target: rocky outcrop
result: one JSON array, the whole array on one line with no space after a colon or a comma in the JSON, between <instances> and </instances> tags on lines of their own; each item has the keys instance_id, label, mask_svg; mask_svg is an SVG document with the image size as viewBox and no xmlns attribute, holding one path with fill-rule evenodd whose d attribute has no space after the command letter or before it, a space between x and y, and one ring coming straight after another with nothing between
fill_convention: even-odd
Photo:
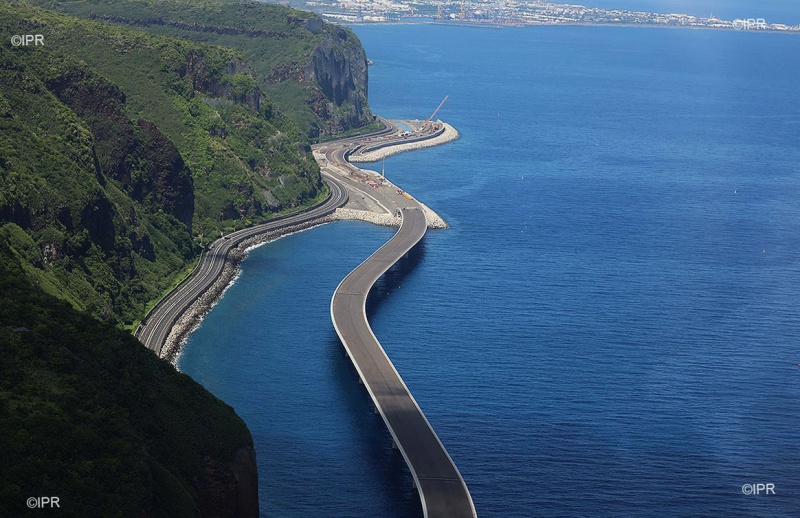
<instances>
[{"instance_id":1,"label":"rocky outcrop","mask_svg":"<svg viewBox=\"0 0 800 518\"><path fill-rule=\"evenodd\" d=\"M230 100L238 104L247 106L255 111L259 111L264 98L263 94L256 84L249 65L240 61L232 61L227 64L225 77L221 77L211 72L203 55L196 52L189 52L185 64L178 72L181 78L188 77L194 91L205 93L213 97Z\"/></svg>"},{"instance_id":2,"label":"rocky outcrop","mask_svg":"<svg viewBox=\"0 0 800 518\"><path fill-rule=\"evenodd\" d=\"M310 61L304 69L304 79L315 83L315 89L307 103L322 122L320 133L331 134L362 126L371 122L372 117L368 105L368 70L366 54L356 36L350 31L340 27L328 26L325 36L315 48Z\"/></svg>"},{"instance_id":3,"label":"rocky outcrop","mask_svg":"<svg viewBox=\"0 0 800 518\"><path fill-rule=\"evenodd\" d=\"M162 134L153 122L141 119L137 123L143 137L140 147L140 154L145 174L149 181L149 188L155 199L156 204L185 224L190 232L192 228L192 220L194 212L194 185L190 170L185 164L176 146Z\"/></svg>"},{"instance_id":4,"label":"rocky outcrop","mask_svg":"<svg viewBox=\"0 0 800 518\"><path fill-rule=\"evenodd\" d=\"M134 125L125 112L126 96L120 88L96 75L82 70L70 70L61 74L55 74L47 83L48 89L87 123L93 135L94 150L99 168L98 175L117 180L133 199L148 202L179 220L191 231L192 220L194 212L194 192L192 175L173 142L163 135L153 122L141 119ZM200 58L188 64L193 73L193 81L209 83L212 79ZM106 240L113 244L113 235L92 233L93 241Z\"/></svg>"},{"instance_id":5,"label":"rocky outcrop","mask_svg":"<svg viewBox=\"0 0 800 518\"><path fill-rule=\"evenodd\" d=\"M318 42L306 60L297 60L275 66L265 77L266 84L275 84L287 81L293 81L310 86L305 103L318 120L310 132L311 137L334 134L363 126L372 122L373 118L368 105L368 71L366 54L356 35L348 29L324 23L319 17L314 16L303 21L303 27L312 34L318 36Z\"/></svg>"},{"instance_id":6,"label":"rocky outcrop","mask_svg":"<svg viewBox=\"0 0 800 518\"><path fill-rule=\"evenodd\" d=\"M236 480L237 495L239 515L240 518L250 517L257 518L259 514L258 485L258 475L255 451L252 446L246 446L237 451L231 469Z\"/></svg>"}]
</instances>

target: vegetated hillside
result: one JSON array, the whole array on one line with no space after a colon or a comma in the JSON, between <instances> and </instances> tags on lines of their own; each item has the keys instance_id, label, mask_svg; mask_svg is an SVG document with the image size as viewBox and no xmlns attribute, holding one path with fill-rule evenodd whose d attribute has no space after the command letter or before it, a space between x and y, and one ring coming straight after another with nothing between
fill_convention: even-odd
<instances>
[{"instance_id":1,"label":"vegetated hillside","mask_svg":"<svg viewBox=\"0 0 800 518\"><path fill-rule=\"evenodd\" d=\"M84 17L137 27L155 33L175 35L192 40L218 44L237 49L245 55L252 64L254 75L260 88L274 99L280 110L293 118L310 137L331 135L371 124L373 120L367 101L367 59L358 39L351 30L326 23L316 14L254 1L228 0L85 0L71 1L35 0L36 4Z\"/></svg>"},{"instance_id":2,"label":"vegetated hillside","mask_svg":"<svg viewBox=\"0 0 800 518\"><path fill-rule=\"evenodd\" d=\"M4 34L45 34L45 46L11 47L7 41L0 45L0 241L9 244L29 275L47 291L104 320L130 325L143 315L147 302L159 297L190 264L202 244L219 232L264 220L282 209L298 206L322 195L319 169L310 154L309 143L292 122L277 114L259 89L246 59L235 50L87 21L44 10L0 4L0 31Z\"/></svg>"},{"instance_id":3,"label":"vegetated hillside","mask_svg":"<svg viewBox=\"0 0 800 518\"><path fill-rule=\"evenodd\" d=\"M80 313L31 284L8 248L0 243L0 445L0 517L40 516L46 514L75 517L100 516L150 517L211 516L258 516L256 463L250 433L235 412L188 377L154 355L125 332ZM28 509L27 498L52 495L59 498L59 509Z\"/></svg>"}]
</instances>

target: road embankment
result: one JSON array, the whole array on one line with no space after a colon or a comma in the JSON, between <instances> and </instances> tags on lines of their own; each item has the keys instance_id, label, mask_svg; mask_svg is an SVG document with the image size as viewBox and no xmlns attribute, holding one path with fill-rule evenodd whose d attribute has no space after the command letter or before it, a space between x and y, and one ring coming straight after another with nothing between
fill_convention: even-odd
<instances>
[{"instance_id":1,"label":"road embankment","mask_svg":"<svg viewBox=\"0 0 800 518\"><path fill-rule=\"evenodd\" d=\"M354 209L345 207L337 209L332 216L335 220L353 220L362 221L381 226L392 227L400 227L403 218L385 212L379 213L372 211ZM428 207L417 200L417 202L427 217L429 229L444 229L448 227L446 223L441 217Z\"/></svg>"},{"instance_id":2,"label":"road embankment","mask_svg":"<svg viewBox=\"0 0 800 518\"><path fill-rule=\"evenodd\" d=\"M453 127L446 123L442 123L444 127L443 131L435 137L416 140L406 143L394 144L372 151L361 153L353 153L347 157L349 162L354 163L376 162L390 156L406 151L422 149L439 145L456 140L460 137L459 132Z\"/></svg>"},{"instance_id":3,"label":"road embankment","mask_svg":"<svg viewBox=\"0 0 800 518\"><path fill-rule=\"evenodd\" d=\"M353 142L347 138L339 144L325 144L328 153L315 153L315 159L325 161L320 164L335 195L320 205L280 220L235 232L210 244L194 272L174 290L160 301L146 317L135 333L141 342L161 357L176 362L181 347L186 338L198 325L236 278L241 261L247 256L248 248L274 240L285 235L336 220L353 219L380 225L399 227L401 219L397 217L397 210L407 203L420 209L425 213L430 228L447 228L447 224L435 212L376 173L359 169L346 162L351 150L374 144L375 134L365 140ZM381 143L379 148L365 154L378 153L374 156L437 145L458 138L458 131L446 124L433 136L411 142L396 141ZM346 188L363 203L341 209L348 199ZM339 178L335 179L326 169L331 169Z\"/></svg>"},{"instance_id":4,"label":"road embankment","mask_svg":"<svg viewBox=\"0 0 800 518\"><path fill-rule=\"evenodd\" d=\"M187 337L199 326L203 319L223 296L225 292L237 279L240 272L240 265L251 249L276 240L282 237L328 223L340 219L331 214L294 225L266 232L241 241L228 254L223 269L212 285L195 300L181 315L175 322L161 349L161 356L176 365L180 357L180 352Z\"/></svg>"}]
</instances>

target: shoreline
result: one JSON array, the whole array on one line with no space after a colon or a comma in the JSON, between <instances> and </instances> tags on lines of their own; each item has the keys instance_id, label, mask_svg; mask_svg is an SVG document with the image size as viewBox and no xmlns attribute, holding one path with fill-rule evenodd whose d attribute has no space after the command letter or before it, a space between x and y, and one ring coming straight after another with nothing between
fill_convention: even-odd
<instances>
[{"instance_id":1,"label":"shoreline","mask_svg":"<svg viewBox=\"0 0 800 518\"><path fill-rule=\"evenodd\" d=\"M701 30L747 32L778 34L800 34L800 29L795 28L800 26L796 24L776 24L789 27L789 29L766 28L762 29L741 29L731 26L676 25L649 23L611 23L583 22L576 20L561 22L543 23L525 23L513 24L505 23L438 20L425 21L421 20L409 20L404 19L379 22L347 22L342 24L346 26L419 25L429 25L476 28L493 29L522 29L530 27L598 27L645 28L689 30Z\"/></svg>"},{"instance_id":2,"label":"shoreline","mask_svg":"<svg viewBox=\"0 0 800 518\"><path fill-rule=\"evenodd\" d=\"M379 212L338 207L333 213L281 228L264 232L245 239L233 246L228 253L221 272L211 285L191 303L173 324L161 348L160 357L170 362L176 370L185 345L192 333L200 327L205 317L222 298L227 290L234 285L241 272L241 264L247 257L250 250L277 240L286 236L337 221L346 220L362 221L381 226L400 227L401 218L389 212ZM427 140L392 146L372 152L366 156L370 157L377 156L372 162L400 152L436 146L458 139L460 133L451 126L443 123L445 128L442 134ZM430 229L443 229L449 227L442 218L426 205L413 198L425 214ZM376 174L371 170L359 170L365 173ZM386 181L393 189L395 184ZM356 189L350 185L347 190ZM320 163L321 172L324 166Z\"/></svg>"},{"instance_id":3,"label":"shoreline","mask_svg":"<svg viewBox=\"0 0 800 518\"><path fill-rule=\"evenodd\" d=\"M452 126L446 123L442 123L444 130L440 135L429 139L413 142L395 145L373 151L363 154L353 154L348 157L349 162L354 163L367 163L376 162L388 157L404 152L438 146L450 142L454 141L460 138L460 133Z\"/></svg>"},{"instance_id":4,"label":"shoreline","mask_svg":"<svg viewBox=\"0 0 800 518\"><path fill-rule=\"evenodd\" d=\"M233 286L241 274L241 264L247 257L250 251L288 236L338 221L360 221L387 227L399 227L402 219L386 213L380 214L374 212L351 209L337 208L333 214L308 221L304 223L258 235L243 241L231 250L222 272L212 286L188 308L174 324L163 345L161 357L171 363L177 370L184 346L192 333L200 327L204 319L224 296L227 290ZM448 227L435 212L419 201L422 206L431 229L443 229Z\"/></svg>"},{"instance_id":5,"label":"shoreline","mask_svg":"<svg viewBox=\"0 0 800 518\"><path fill-rule=\"evenodd\" d=\"M284 237L339 220L332 215L328 215L310 220L306 222L276 230L266 232L243 241L230 251L222 271L211 287L189 306L174 324L162 347L161 358L167 360L178 370L178 365L184 345L192 333L200 327L204 318L222 298L227 290L235 283L241 272L241 263L247 258L249 251Z\"/></svg>"}]
</instances>

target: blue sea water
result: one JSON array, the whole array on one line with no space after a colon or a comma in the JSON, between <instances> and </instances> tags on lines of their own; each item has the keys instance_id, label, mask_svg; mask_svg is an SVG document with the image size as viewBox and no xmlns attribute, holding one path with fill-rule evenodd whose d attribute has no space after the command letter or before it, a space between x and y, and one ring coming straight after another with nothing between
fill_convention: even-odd
<instances>
[{"instance_id":1,"label":"blue sea water","mask_svg":"<svg viewBox=\"0 0 800 518\"><path fill-rule=\"evenodd\" d=\"M800 498L800 313L800 100L800 39L791 36L714 31L573 27L500 30L457 27L396 25L355 28L375 66L370 68L370 103L376 112L391 118L427 118L445 95L451 96L438 115L462 131L460 141L386 159L386 176L424 200L452 225L449 230L428 232L415 263L382 284L370 312L372 327L464 476L481 517L586 516L796 516ZM340 279L391 235L390 229L341 222L302 232L252 251L241 276L189 340L179 367L234 407L250 426L258 454L262 516L275 517L421 516L409 475L339 345L329 319L329 299ZM774 494L744 495L744 484L774 484Z\"/></svg>"}]
</instances>

